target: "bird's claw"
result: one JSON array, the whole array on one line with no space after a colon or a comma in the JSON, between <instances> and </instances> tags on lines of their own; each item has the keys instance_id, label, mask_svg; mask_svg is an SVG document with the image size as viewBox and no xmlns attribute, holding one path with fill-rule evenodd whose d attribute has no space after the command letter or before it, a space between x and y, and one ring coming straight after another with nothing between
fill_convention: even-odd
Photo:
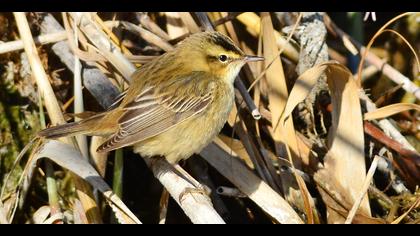
<instances>
[{"instance_id":1,"label":"bird's claw","mask_svg":"<svg viewBox=\"0 0 420 236\"><path fill-rule=\"evenodd\" d=\"M198 187L188 187L183 190L179 196L179 201L181 204L184 198L187 194L192 194L193 199L194 197L194 193L199 194L201 194L205 196L210 197L211 191L211 190L208 186L199 184L201 185L197 186Z\"/></svg>"}]
</instances>

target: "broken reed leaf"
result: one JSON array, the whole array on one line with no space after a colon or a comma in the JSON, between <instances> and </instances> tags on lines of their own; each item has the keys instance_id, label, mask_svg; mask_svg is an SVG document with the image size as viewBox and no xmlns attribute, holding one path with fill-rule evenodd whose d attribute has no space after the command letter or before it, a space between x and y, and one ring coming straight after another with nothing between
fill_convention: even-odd
<instances>
[{"instance_id":1,"label":"broken reed leaf","mask_svg":"<svg viewBox=\"0 0 420 236\"><path fill-rule=\"evenodd\" d=\"M112 209L116 214L118 220L122 223L141 223L139 219L135 216L115 194L113 194L110 188L88 161L81 155L81 153L72 146L58 141L50 140L46 140L44 144L37 150L35 157L28 165L35 166L37 161L42 158L47 158L64 168L68 169L91 184L95 188L104 194L109 202Z\"/></svg>"},{"instance_id":2,"label":"broken reed leaf","mask_svg":"<svg viewBox=\"0 0 420 236\"><path fill-rule=\"evenodd\" d=\"M335 61L329 61L324 63L317 65L307 70L302 74L298 77L291 91L281 118L281 123L284 123L287 118L291 115L295 107L300 103L304 101L304 100L309 94L311 90L315 85L318 79L324 72L328 66L334 64L339 64Z\"/></svg>"},{"instance_id":3,"label":"broken reed leaf","mask_svg":"<svg viewBox=\"0 0 420 236\"><path fill-rule=\"evenodd\" d=\"M325 183L338 192L341 196L345 196L347 200L347 204L353 205L362 189L362 185L366 175L366 170L364 152L364 136L363 123L360 103L359 98L359 89L350 71L342 65L338 64L330 64L326 70L325 69L333 107L332 114L332 124L329 134L329 150L325 157L324 168L320 169L315 175L323 174L329 176L330 182ZM345 219L339 212L335 211L330 207L328 210L328 223L343 223ZM367 195L364 196L358 212L370 217L370 208Z\"/></svg>"},{"instance_id":4,"label":"broken reed leaf","mask_svg":"<svg viewBox=\"0 0 420 236\"><path fill-rule=\"evenodd\" d=\"M398 104L393 104L383 107L379 108L375 110L364 114L364 120L368 120L381 119L385 118L404 111L411 110L415 110L420 111L420 105L409 103L396 103Z\"/></svg>"}]
</instances>

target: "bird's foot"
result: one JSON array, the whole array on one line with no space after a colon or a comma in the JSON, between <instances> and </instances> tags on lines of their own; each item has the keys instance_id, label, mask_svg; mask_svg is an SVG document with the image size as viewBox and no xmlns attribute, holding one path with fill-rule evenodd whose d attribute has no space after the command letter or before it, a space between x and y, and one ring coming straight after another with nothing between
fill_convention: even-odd
<instances>
[{"instance_id":1,"label":"bird's foot","mask_svg":"<svg viewBox=\"0 0 420 236\"><path fill-rule=\"evenodd\" d=\"M194 199L194 197L195 194L200 194L204 195L208 197L210 197L211 191L211 189L205 185L198 183L198 186L190 187L185 188L181 193L179 196L179 202L181 203L184 198L187 194L191 194Z\"/></svg>"}]
</instances>

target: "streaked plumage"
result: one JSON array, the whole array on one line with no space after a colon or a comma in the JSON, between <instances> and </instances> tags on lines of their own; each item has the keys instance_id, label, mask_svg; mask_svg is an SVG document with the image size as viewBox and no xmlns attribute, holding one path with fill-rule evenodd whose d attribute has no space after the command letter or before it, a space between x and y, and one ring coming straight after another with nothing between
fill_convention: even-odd
<instances>
[{"instance_id":1,"label":"streaked plumage","mask_svg":"<svg viewBox=\"0 0 420 236\"><path fill-rule=\"evenodd\" d=\"M143 66L133 74L131 86L116 101L106 112L95 115L82 121L49 128L40 132L39 135L51 138L80 134L109 136L108 140L97 149L99 153L133 145L134 151L144 156L165 156L169 162L175 163L182 159L186 159L206 146L220 131L226 121L233 104L234 95L233 82L241 67L248 61L255 60L260 58L246 56L228 37L216 32L206 32L193 35L186 39L172 51L166 53Z\"/></svg>"}]
</instances>

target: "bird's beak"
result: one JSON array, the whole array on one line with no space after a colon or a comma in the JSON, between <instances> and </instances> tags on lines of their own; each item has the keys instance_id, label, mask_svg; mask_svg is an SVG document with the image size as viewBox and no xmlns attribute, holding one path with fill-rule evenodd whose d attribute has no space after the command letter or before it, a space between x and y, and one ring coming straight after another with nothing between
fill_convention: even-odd
<instances>
[{"instance_id":1,"label":"bird's beak","mask_svg":"<svg viewBox=\"0 0 420 236\"><path fill-rule=\"evenodd\" d=\"M245 59L245 62L250 62L259 61L263 61L264 59L264 57L255 56L247 55L246 55L244 59Z\"/></svg>"}]
</instances>

